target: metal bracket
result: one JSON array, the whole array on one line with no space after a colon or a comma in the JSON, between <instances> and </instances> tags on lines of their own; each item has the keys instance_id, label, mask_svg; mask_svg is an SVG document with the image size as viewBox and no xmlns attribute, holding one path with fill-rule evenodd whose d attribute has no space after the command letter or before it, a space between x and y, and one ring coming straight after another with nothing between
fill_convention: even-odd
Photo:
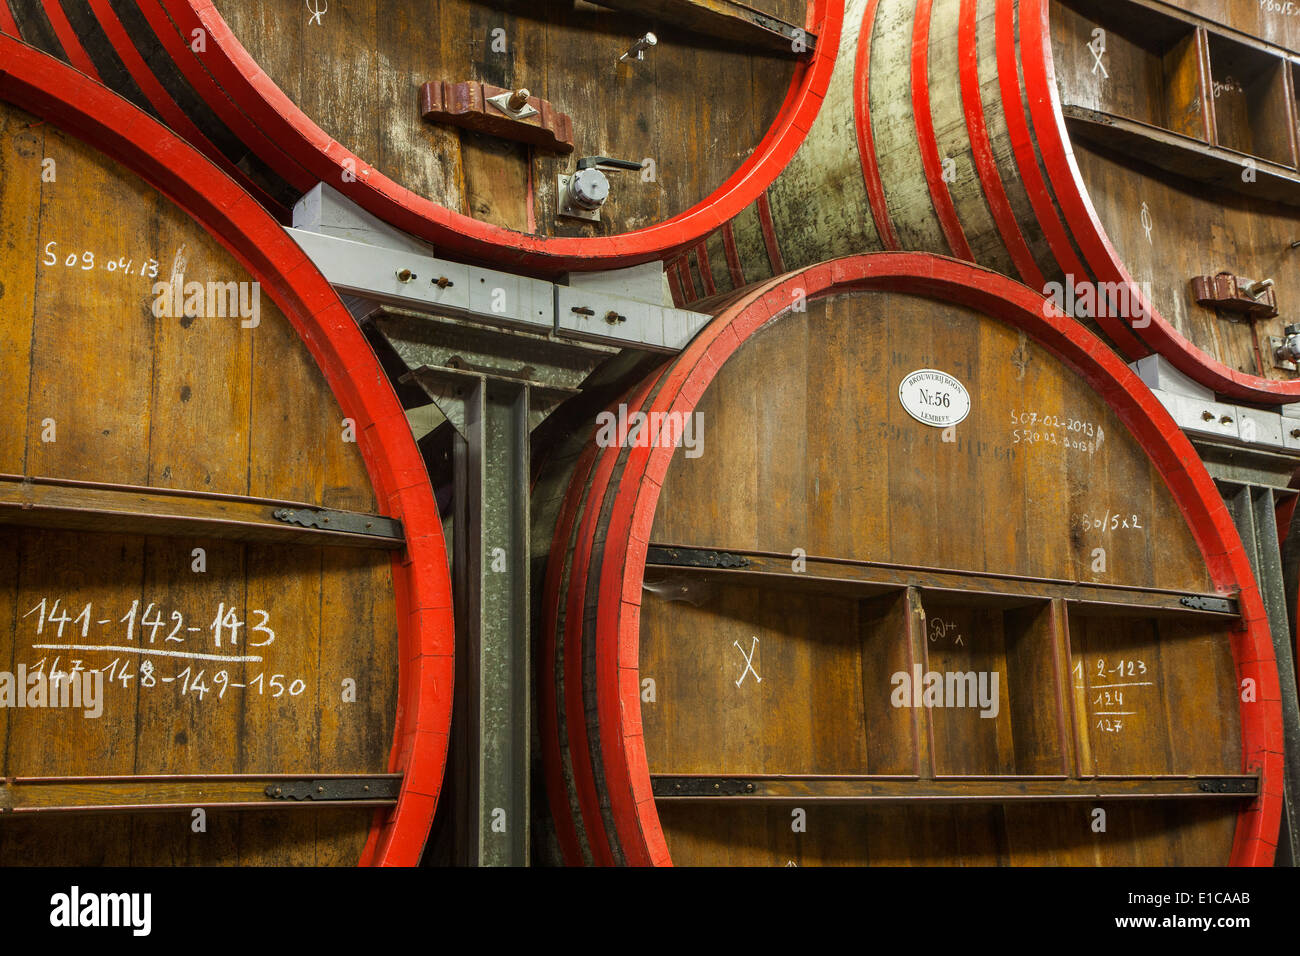
<instances>
[{"instance_id":1,"label":"metal bracket","mask_svg":"<svg viewBox=\"0 0 1300 956\"><path fill-rule=\"evenodd\" d=\"M1294 372L1300 368L1295 361L1280 357L1279 352L1287 346L1287 339L1279 336L1268 336L1266 340L1269 354L1272 358L1273 368Z\"/></svg>"},{"instance_id":2,"label":"metal bracket","mask_svg":"<svg viewBox=\"0 0 1300 956\"><path fill-rule=\"evenodd\" d=\"M527 90L512 90L473 81L435 81L421 85L419 93L419 113L424 122L453 125L504 139L527 143L539 148L566 154L573 151L574 138L571 115L556 110L551 102L527 95ZM517 110L511 108L508 101L520 94L525 101Z\"/></svg>"},{"instance_id":3,"label":"metal bracket","mask_svg":"<svg viewBox=\"0 0 1300 956\"><path fill-rule=\"evenodd\" d=\"M1258 778L1213 778L1200 781L1198 785L1200 790L1207 793L1229 793L1254 794L1258 792Z\"/></svg>"},{"instance_id":4,"label":"metal bracket","mask_svg":"<svg viewBox=\"0 0 1300 956\"><path fill-rule=\"evenodd\" d=\"M318 778L280 782L267 785L265 792L267 797L278 800L302 800L325 801L352 800L394 800L398 797L400 780L393 777L341 777L337 778Z\"/></svg>"},{"instance_id":5,"label":"metal bracket","mask_svg":"<svg viewBox=\"0 0 1300 956\"><path fill-rule=\"evenodd\" d=\"M273 512L274 519L308 528L312 527L336 532L401 538L402 534L400 522L391 518L365 514L321 509L296 509L280 508Z\"/></svg>"},{"instance_id":6,"label":"metal bracket","mask_svg":"<svg viewBox=\"0 0 1300 956\"><path fill-rule=\"evenodd\" d=\"M711 550L699 549L650 547L647 552L646 564L651 564L689 567L733 569L750 567L751 563L749 559L740 555Z\"/></svg>"},{"instance_id":7,"label":"metal bracket","mask_svg":"<svg viewBox=\"0 0 1300 956\"><path fill-rule=\"evenodd\" d=\"M1193 297L1201 305L1240 314L1250 319L1272 318L1278 315L1276 292L1268 281L1258 283L1230 273L1222 272L1213 276L1194 276L1191 281Z\"/></svg>"},{"instance_id":8,"label":"metal bracket","mask_svg":"<svg viewBox=\"0 0 1300 956\"><path fill-rule=\"evenodd\" d=\"M1204 610L1225 613L1237 613L1228 599L1190 595L1181 597L1179 603L1186 607L1196 610Z\"/></svg>"},{"instance_id":9,"label":"metal bracket","mask_svg":"<svg viewBox=\"0 0 1300 956\"><path fill-rule=\"evenodd\" d=\"M689 778L662 779L652 778L652 793L657 797L741 796L754 794L756 790L755 782L718 777L691 777Z\"/></svg>"},{"instance_id":10,"label":"metal bracket","mask_svg":"<svg viewBox=\"0 0 1300 956\"><path fill-rule=\"evenodd\" d=\"M601 222L600 209L585 210L575 205L571 200L569 190L569 185L571 177L569 174L557 174L557 194L560 198L559 208L556 215L593 222Z\"/></svg>"},{"instance_id":11,"label":"metal bracket","mask_svg":"<svg viewBox=\"0 0 1300 956\"><path fill-rule=\"evenodd\" d=\"M537 109L527 102L518 110L511 109L509 103L514 93L504 92L497 95L486 98L486 102L497 108L506 115L516 120L526 119L539 113Z\"/></svg>"}]
</instances>

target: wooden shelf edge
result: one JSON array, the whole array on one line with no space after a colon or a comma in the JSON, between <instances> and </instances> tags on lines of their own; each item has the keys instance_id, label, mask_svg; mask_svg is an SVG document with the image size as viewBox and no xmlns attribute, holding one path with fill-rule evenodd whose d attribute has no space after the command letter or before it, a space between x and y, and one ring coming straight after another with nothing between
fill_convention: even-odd
<instances>
[{"instance_id":1,"label":"wooden shelf edge","mask_svg":"<svg viewBox=\"0 0 1300 956\"><path fill-rule=\"evenodd\" d=\"M639 15L662 22L667 26L718 39L759 52L794 57L810 56L816 48L817 36L800 25L793 24L734 0L593 0L599 5ZM794 40L800 32L804 36L802 49L795 49Z\"/></svg>"},{"instance_id":2,"label":"wooden shelf edge","mask_svg":"<svg viewBox=\"0 0 1300 956\"><path fill-rule=\"evenodd\" d=\"M1089 144L1112 150L1191 181L1211 185L1252 198L1261 198L1300 207L1300 173L1289 167L1266 158L1247 154L1136 120L1071 104L1063 104L1062 110L1072 137ZM1242 175L1247 160L1255 164L1255 181L1243 182Z\"/></svg>"},{"instance_id":3,"label":"wooden shelf edge","mask_svg":"<svg viewBox=\"0 0 1300 956\"><path fill-rule=\"evenodd\" d=\"M187 811L198 809L276 809L395 806L402 774L221 774L210 775L158 774L150 775L63 777L0 777L0 819L43 813L97 813Z\"/></svg>"},{"instance_id":4,"label":"wooden shelf edge","mask_svg":"<svg viewBox=\"0 0 1300 956\"><path fill-rule=\"evenodd\" d=\"M231 495L215 495L149 487L124 486L0 475L0 525L92 532L219 538L240 541L385 549L402 548L404 540L400 522L388 517Z\"/></svg>"},{"instance_id":5,"label":"wooden shelf edge","mask_svg":"<svg viewBox=\"0 0 1300 956\"><path fill-rule=\"evenodd\" d=\"M1252 799L1259 795L1259 776L1247 774L1218 774L1119 776L1088 778L1029 776L953 776L929 779L866 775L722 775L651 774L654 798L674 802L711 802L722 801L764 803L808 800L843 803L866 803L1071 801L1137 799Z\"/></svg>"},{"instance_id":6,"label":"wooden shelf edge","mask_svg":"<svg viewBox=\"0 0 1300 956\"><path fill-rule=\"evenodd\" d=\"M917 568L879 563L807 556L803 558L804 570L794 572L789 555L651 543L647 556L646 575L685 574L709 579L758 584L866 598L905 591L908 587L918 588L923 595L939 596L940 602L967 602L1009 608L1044 603L1054 599L1063 599L1086 614L1121 614L1206 617L1230 621L1240 617L1235 596L1122 587L1097 583L1019 577L990 573L931 568Z\"/></svg>"}]
</instances>

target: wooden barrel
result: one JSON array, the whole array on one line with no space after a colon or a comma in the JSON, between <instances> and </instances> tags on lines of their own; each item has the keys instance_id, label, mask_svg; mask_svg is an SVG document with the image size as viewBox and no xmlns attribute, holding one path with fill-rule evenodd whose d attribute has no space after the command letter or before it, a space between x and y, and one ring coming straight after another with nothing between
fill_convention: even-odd
<instances>
[{"instance_id":1,"label":"wooden barrel","mask_svg":"<svg viewBox=\"0 0 1300 956\"><path fill-rule=\"evenodd\" d=\"M1272 643L1249 563L1217 490L1180 431L1123 362L1085 329L1012 280L954 260L919 254L881 254L837 260L760 285L726 306L684 352L595 418L555 523L540 620L539 723L554 840L568 864L1271 864L1277 836L1281 787L1281 724Z\"/></svg>"},{"instance_id":2,"label":"wooden barrel","mask_svg":"<svg viewBox=\"0 0 1300 956\"><path fill-rule=\"evenodd\" d=\"M788 167L764 194L765 207L748 211L669 264L678 303L685 303L839 255L876 250L922 250L951 255L996 269L1052 296L1132 359L1157 351L1194 380L1228 397L1263 403L1295 401L1300 395L1296 363L1276 356L1300 297L1300 181L1296 152L1296 54L1177 8L1128 0L1108 5L1086 0L848 0L840 54L820 113Z\"/></svg>"},{"instance_id":3,"label":"wooden barrel","mask_svg":"<svg viewBox=\"0 0 1300 956\"><path fill-rule=\"evenodd\" d=\"M618 11L589 4L441 0L418 8L382 2L335 4L280 0L254 5L204 0L135 0L68 5L57 0L0 1L0 27L100 78L255 186L267 201L285 206L318 182L327 183L386 221L433 242L442 255L505 263L536 274L626 266L657 259L699 238L755 200L802 139L828 79L838 41L840 0L759 0L760 11L729 3L721 38L706 35L721 15L693 9L708 22L692 25L671 1L617 0ZM647 163L641 171L610 172L610 195L596 222L562 216L558 180L584 155ZM495 89L530 91L523 118L489 102ZM620 56L649 31L659 42L620 63Z\"/></svg>"},{"instance_id":4,"label":"wooden barrel","mask_svg":"<svg viewBox=\"0 0 1300 956\"><path fill-rule=\"evenodd\" d=\"M403 412L374 355L339 298L277 222L200 154L116 94L29 46L0 35L0 385L0 740L0 861L9 864L418 864L440 789L451 703L452 631L446 553L429 482Z\"/></svg>"}]
</instances>

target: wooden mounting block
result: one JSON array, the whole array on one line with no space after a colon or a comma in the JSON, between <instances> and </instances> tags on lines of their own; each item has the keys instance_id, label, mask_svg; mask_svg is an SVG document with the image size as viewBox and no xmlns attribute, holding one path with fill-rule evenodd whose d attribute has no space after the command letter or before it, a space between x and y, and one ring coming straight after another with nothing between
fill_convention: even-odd
<instances>
[{"instance_id":1,"label":"wooden mounting block","mask_svg":"<svg viewBox=\"0 0 1300 956\"><path fill-rule=\"evenodd\" d=\"M541 148L566 154L572 152L574 147L571 116L558 112L549 101L529 96L523 113L530 107L535 111L524 117L516 118L489 101L494 97L511 95L514 91L472 81L458 82L437 81L424 84L420 91L420 114L426 122L445 123L506 139L528 143Z\"/></svg>"}]
</instances>

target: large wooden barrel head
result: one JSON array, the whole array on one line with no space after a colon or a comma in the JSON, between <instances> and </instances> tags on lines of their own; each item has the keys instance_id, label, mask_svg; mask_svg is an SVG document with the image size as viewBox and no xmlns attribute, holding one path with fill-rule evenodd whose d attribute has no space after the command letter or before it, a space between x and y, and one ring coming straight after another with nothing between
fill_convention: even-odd
<instances>
[{"instance_id":1,"label":"large wooden barrel head","mask_svg":"<svg viewBox=\"0 0 1300 956\"><path fill-rule=\"evenodd\" d=\"M1271 646L1250 568L1213 485L1168 417L1106 347L1022 286L946 259L887 255L835 261L776 281L728 306L683 354L600 417L557 524L544 608L543 736L556 837L569 862L735 864L1219 864L1270 860L1278 756L1265 741L1280 719L1276 704L1242 694L1240 680L1267 681Z\"/></svg>"},{"instance_id":2,"label":"large wooden barrel head","mask_svg":"<svg viewBox=\"0 0 1300 956\"><path fill-rule=\"evenodd\" d=\"M440 253L506 263L536 273L630 266L704 240L720 223L754 202L783 166L815 115L839 47L840 4L823 0L765 0L727 15L705 4L667 5L625 0L610 5L446 0L411 8L375 0L335 5L278 0L259 5L183 0L132 0L69 13L58 0L0 3L0 30L6 29L103 81L167 123L273 206L283 209L321 181L393 225L434 242ZM642 169L609 172L609 198L594 221L577 216L561 195L560 176L572 175L581 156L641 163ZM520 111L492 99L522 90L531 94ZM648 32L656 42L621 59ZM320 81L321 62L331 63L330 83Z\"/></svg>"},{"instance_id":3,"label":"large wooden barrel head","mask_svg":"<svg viewBox=\"0 0 1300 956\"><path fill-rule=\"evenodd\" d=\"M15 40L0 37L0 362L0 672L0 737L4 742L0 856L6 864L344 864L418 861L438 791L450 703L450 614L445 554L431 490L397 400L346 309L286 234L246 195L184 143L102 87Z\"/></svg>"}]
</instances>

